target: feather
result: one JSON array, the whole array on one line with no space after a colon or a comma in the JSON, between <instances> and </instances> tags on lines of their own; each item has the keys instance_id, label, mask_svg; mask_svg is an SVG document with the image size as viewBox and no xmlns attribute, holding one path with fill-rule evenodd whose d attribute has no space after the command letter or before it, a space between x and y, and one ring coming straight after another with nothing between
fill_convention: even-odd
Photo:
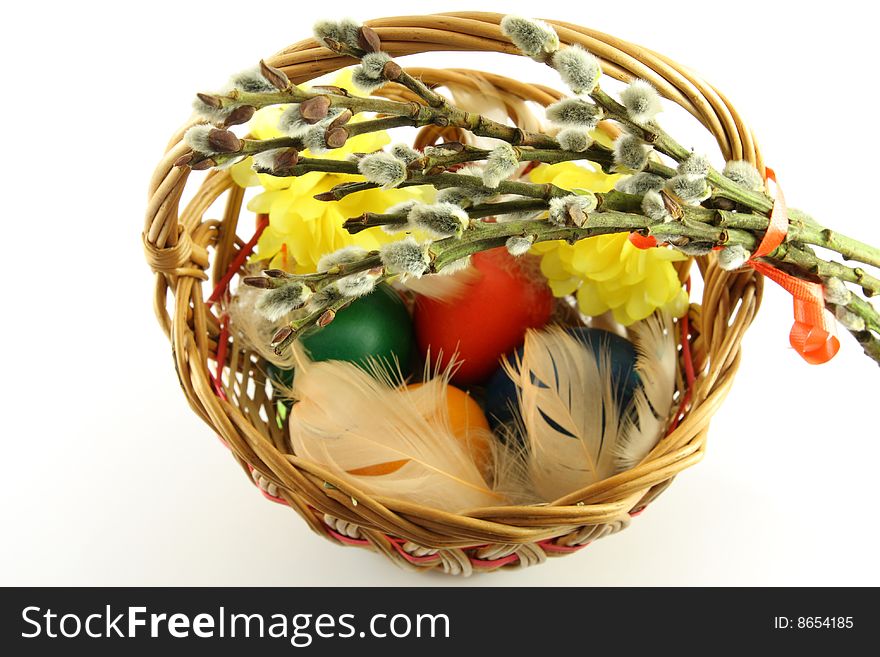
<instances>
[{"instance_id":1,"label":"feather","mask_svg":"<svg viewBox=\"0 0 880 657\"><path fill-rule=\"evenodd\" d=\"M615 460L619 471L630 469L642 461L659 441L666 427L675 392L677 360L677 349L673 324L669 314L658 313L629 328L638 354L636 369L642 383L635 392L631 406L632 411L626 415L621 435L615 447Z\"/></svg>"},{"instance_id":2,"label":"feather","mask_svg":"<svg viewBox=\"0 0 880 657\"><path fill-rule=\"evenodd\" d=\"M620 414L612 383L607 351L601 351L597 360L591 349L557 326L541 331L528 331L523 352L515 367L505 361L508 373L517 386L521 418L527 452L527 470L531 485L541 499L550 501L614 474L614 453L608 446L617 438Z\"/></svg>"},{"instance_id":3,"label":"feather","mask_svg":"<svg viewBox=\"0 0 880 657\"><path fill-rule=\"evenodd\" d=\"M672 324L667 315L656 315L630 328L638 355L636 367L643 385L638 386L628 408L622 409L616 396L609 351L604 347L597 352L559 327L527 332L523 354L513 365L506 360L503 365L517 387L520 431L525 445L524 466L531 490L543 501L552 501L638 464L657 443L664 431L675 391L676 349Z\"/></svg>"},{"instance_id":4,"label":"feather","mask_svg":"<svg viewBox=\"0 0 880 657\"><path fill-rule=\"evenodd\" d=\"M405 281L401 281L402 285L420 295L442 301L452 301L465 295L468 289L481 275L475 267L469 265L450 273L441 273L424 276L418 279L409 278Z\"/></svg>"},{"instance_id":5,"label":"feather","mask_svg":"<svg viewBox=\"0 0 880 657\"><path fill-rule=\"evenodd\" d=\"M291 352L287 351L282 355L276 354L273 349L269 346L275 333L287 322L281 321L271 321L255 310L255 306L264 290L244 285L240 285L231 300L225 308L229 315L230 321L230 329L235 336L240 336L247 345L267 361L280 367L289 368L293 366L295 361ZM252 270L248 273L256 274L259 270Z\"/></svg>"},{"instance_id":6,"label":"feather","mask_svg":"<svg viewBox=\"0 0 880 657\"><path fill-rule=\"evenodd\" d=\"M295 454L318 464L370 494L400 499L448 511L457 511L506 503L504 495L492 489L468 452L451 431L445 397L449 371L414 389L394 387L392 375L385 366L373 361L370 374L350 363L340 361L308 362L300 355L300 364L293 388L293 395L297 400L290 413L289 424L291 442Z\"/></svg>"},{"instance_id":7,"label":"feather","mask_svg":"<svg viewBox=\"0 0 880 657\"><path fill-rule=\"evenodd\" d=\"M526 132L541 132L542 126L534 112L530 110L526 102L509 93L499 94L497 88L483 76L469 72L467 85L461 84L453 80L443 83L449 91L456 106L467 111L477 113L505 124L510 120ZM467 132L469 143L479 147L493 148L499 142L489 138L474 138Z\"/></svg>"}]
</instances>

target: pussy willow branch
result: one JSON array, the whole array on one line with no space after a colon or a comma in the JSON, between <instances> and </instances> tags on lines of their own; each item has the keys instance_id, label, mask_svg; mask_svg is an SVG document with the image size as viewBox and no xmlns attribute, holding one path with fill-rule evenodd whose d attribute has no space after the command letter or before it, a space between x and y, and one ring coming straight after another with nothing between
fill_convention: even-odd
<instances>
[{"instance_id":1,"label":"pussy willow branch","mask_svg":"<svg viewBox=\"0 0 880 657\"><path fill-rule=\"evenodd\" d=\"M800 232L799 241L835 251L845 258L880 267L880 249L823 227L811 220ZM613 156L610 150L595 143L587 151L580 153L551 148L516 148L520 160L553 163L583 159L595 162L607 170L613 163ZM708 177L709 182L725 197L734 200L763 213L768 213L773 203L764 195L746 190L713 170ZM269 140L242 140L242 149L235 153L213 156L218 164L229 159L273 149L290 147L302 148L302 140L291 138L280 138ZM290 170L279 172L280 175L299 175L311 171L358 174L355 163L328 160L312 159L303 161ZM410 175L405 185L431 184L438 188L454 186L482 187L482 180L473 176L457 175L453 178L421 175ZM538 189L528 183L513 183L507 181L500 184L498 193L517 194L534 198L547 198L566 195L562 189ZM407 117L391 117L344 126L350 136L406 125ZM424 165L434 168L458 163L479 161L488 157L488 150L472 149L459 154L425 160ZM658 150L680 160L686 158L690 153L653 123L650 129L656 137L654 143ZM592 95L616 120L630 124L624 108L598 88ZM674 172L661 164L652 161L647 170L667 178ZM856 283L865 278L872 279L868 272L855 268ZM380 100L347 96L333 96L351 101L371 101ZM246 96L275 96L278 94L247 94L235 91L231 93ZM382 100L381 103L392 103L401 106L413 105ZM647 134L647 128L639 128Z\"/></svg>"},{"instance_id":2,"label":"pussy willow branch","mask_svg":"<svg viewBox=\"0 0 880 657\"><path fill-rule=\"evenodd\" d=\"M690 157L691 152L654 122L644 125L639 125L631 120L625 107L597 86L589 96L606 112L606 118L612 118L634 134L638 135L657 150L679 163ZM820 226L813 221L812 231L805 231L801 241L835 251L845 258L880 267L880 249ZM713 195L729 199L763 214L769 214L773 207L773 200L764 193L751 191L737 184L711 167L706 179L713 188Z\"/></svg>"},{"instance_id":3,"label":"pussy willow branch","mask_svg":"<svg viewBox=\"0 0 880 657\"><path fill-rule=\"evenodd\" d=\"M486 187L480 177L469 175L443 172L431 175L423 175L410 170L406 181L399 186L429 185L439 189L454 187L463 187L480 191L489 194L509 194L542 199L571 195L571 192L555 185L506 180L500 183L497 188ZM282 177L303 175L313 171L359 175L357 163L349 161L314 158L303 158L294 166L272 173ZM329 199L326 194L319 195L320 200L338 200L351 193L376 188L376 184L368 183L362 185L355 182L356 187L341 185L344 193L334 194Z\"/></svg>"},{"instance_id":4,"label":"pussy willow branch","mask_svg":"<svg viewBox=\"0 0 880 657\"><path fill-rule=\"evenodd\" d=\"M754 234L766 231L770 219L760 214L740 213L696 207L684 207L682 222L656 223L649 232L656 237L683 236L696 241L711 242L718 246L732 243L728 239L732 231L736 231L736 242L752 252L759 242ZM880 295L880 280L859 267L851 267L838 263L823 260L797 244L813 244L820 232L812 225L794 220L789 229L788 240L768 256L769 260L795 265L805 272L825 277L835 277L861 286L866 296ZM548 208L547 196L539 196L531 200L480 204L468 209L467 214L472 219L522 212L544 210ZM598 211L612 211L639 214L641 197L617 192L597 193ZM369 213L347 220L343 226L353 234L377 225L402 225L406 223L406 212L388 214ZM565 195L565 191L553 185L549 197ZM466 179L476 186L479 178L454 174L457 179ZM534 194L547 193L538 189Z\"/></svg>"},{"instance_id":5,"label":"pussy willow branch","mask_svg":"<svg viewBox=\"0 0 880 657\"><path fill-rule=\"evenodd\" d=\"M283 337L273 345L275 353L281 355L295 340L321 328L326 323L332 322L336 314L348 306L354 299L350 297L343 297L334 300L327 306L290 322L287 326L291 331L282 333ZM378 284L385 281L391 276L384 272L375 279ZM368 266L358 267L358 271L365 271L373 268ZM371 260L378 257L376 253L372 253L366 258Z\"/></svg>"},{"instance_id":6,"label":"pussy willow branch","mask_svg":"<svg viewBox=\"0 0 880 657\"><path fill-rule=\"evenodd\" d=\"M514 147L520 162L535 162L553 164L571 161L585 160L600 165L605 172L613 172L613 151L599 144L594 144L584 151L579 152L556 149L545 149ZM425 155L409 165L409 169L423 172L434 171L442 171L452 166L483 161L491 154L490 150L464 146L461 151L445 155ZM242 148L238 151L213 155L212 160L219 165L241 157L281 148L295 148L301 151L305 146L300 138L281 137L267 140L241 139ZM341 128L346 131L348 139L355 136L416 124L406 117L388 117L379 119L347 124ZM645 171L668 178L675 174L674 170L657 162L650 162ZM271 175L282 176L301 175L305 167L297 169L279 170ZM321 166L320 161L315 160L315 166Z\"/></svg>"},{"instance_id":7,"label":"pussy willow branch","mask_svg":"<svg viewBox=\"0 0 880 657\"><path fill-rule=\"evenodd\" d=\"M470 219L475 220L487 217L524 212L539 212L547 209L550 205L547 201L539 199L520 200L492 203L484 203L475 205L467 209L467 213ZM348 219L344 222L343 226L350 234L355 234L372 227L387 226L401 226L407 223L407 213L403 212L382 214L369 212L362 215Z\"/></svg>"},{"instance_id":8,"label":"pussy willow branch","mask_svg":"<svg viewBox=\"0 0 880 657\"><path fill-rule=\"evenodd\" d=\"M496 138L515 145L532 146L542 148L559 148L559 144L553 138L541 133L532 133L494 121L478 113L464 111L445 101L439 106L424 105L412 102L400 102L380 98L355 96L323 92L308 92L291 85L287 90L268 93L256 93L233 90L227 94L213 96L214 102L221 108L247 106L258 108L280 104L300 103L319 97L327 98L330 107L348 109L354 114L366 112L410 118L415 126L433 125L450 126L462 128L477 136Z\"/></svg>"},{"instance_id":9,"label":"pussy willow branch","mask_svg":"<svg viewBox=\"0 0 880 657\"><path fill-rule=\"evenodd\" d=\"M599 163L607 170L609 166L610 150L593 146L588 154L573 154L560 151L557 140L539 133L526 133L519 129L498 123L480 115L461 110L397 67L399 71L395 79L419 95L427 104L397 102L379 98L351 96L346 93L324 93L327 88L316 91L304 91L291 84L286 90L269 93L252 93L234 90L223 96L213 96L213 101L220 107L248 105L255 107L288 103L300 103L324 96L331 107L347 108L353 113L368 111L399 117L391 125L427 124L452 125L465 129L478 136L493 137L515 144L537 147L532 150L520 149L520 158L545 162L555 162L578 159L590 159ZM690 155L689 151L653 122L644 126L638 125L629 119L625 107L598 87L590 95L595 102L603 108L607 115L642 137L659 151L680 163ZM847 258L880 268L880 249L814 224L814 230L806 230L802 238L804 242L833 250ZM712 169L707 176L716 196L727 198L763 214L768 214L773 206L772 200L763 193L747 190ZM412 176L404 185L431 184L445 186L464 186L461 180L444 179L440 177ZM251 154L267 147L245 142L239 152L214 157L218 164L231 158ZM339 199L352 192L373 188L369 185L349 185L324 198ZM350 134L361 134L375 128L375 121L372 126L354 123L343 127ZM652 161L648 169L666 178L672 174L672 170ZM299 147L299 140L271 140L271 147ZM520 187L519 191L498 191L538 198L547 198ZM348 52L343 48L342 53L357 56L357 51Z\"/></svg>"},{"instance_id":10,"label":"pussy willow branch","mask_svg":"<svg viewBox=\"0 0 880 657\"><path fill-rule=\"evenodd\" d=\"M878 323L878 314L874 308L864 301L854 296L848 304L841 306L848 312L862 319L865 323L865 330L847 329L862 347L866 355L880 363L880 323ZM833 313L839 306L828 302L827 307Z\"/></svg>"},{"instance_id":11,"label":"pussy willow branch","mask_svg":"<svg viewBox=\"0 0 880 657\"><path fill-rule=\"evenodd\" d=\"M764 194L746 189L712 168L707 175L714 199L725 198L753 212L732 212L721 209L682 207L679 220L667 223L642 216L640 198L614 192L598 195L598 206L581 225L558 225L542 219L488 223L477 221L485 216L546 209L550 199L570 195L569 191L554 185L505 180L493 191L484 186L481 177L444 173L449 166L485 160L490 151L465 146L458 153L426 155L413 163L402 186L430 185L436 188L465 187L485 193L521 196L518 200L477 205L468 210L472 222L461 238L447 238L428 245L429 272L438 272L451 263L478 252L503 245L514 235L527 236L535 242L563 240L573 243L584 238L602 234L637 231L681 246L692 242L717 246L739 245L752 252L767 228L774 201ZM426 104L351 96L342 90L321 87L307 93L292 85L280 92L254 94L238 91L212 98L220 107L249 105L255 107L326 99L317 106L348 109L353 114L372 111L381 117L370 121L335 126L334 147L354 135L397 127L430 125L455 126L481 137L494 137L516 146L518 160L552 163L583 159L597 163L607 172L615 171L612 151L596 143L581 154L562 150L555 139L540 133L530 133L460 109L394 64L390 78L417 94ZM861 286L866 296L880 293L880 280L863 269L821 259L809 246L819 246L836 252L845 258L880 268L880 250L825 228L793 209L786 242L765 258L768 262L808 276L834 277ZM625 107L597 87L590 95L607 115L675 161L680 163L692 154L654 122L640 126L629 119ZM866 331L852 331L867 353L880 362L880 315L874 307L855 297L845 308L864 320ZM276 347L281 350L304 331L331 321L335 313L350 302L343 299L294 322ZM329 272L304 276L316 290L347 274L381 268L380 256L375 251L359 262L346 264ZM301 175L310 171L358 174L356 162L309 158L275 175ZM239 152L214 156L216 163L274 148L303 148L300 140L285 138L260 142L245 139ZM368 214L345 222L351 233L376 225L404 224L407 219L403 213L382 215ZM369 182L347 183L317 197L323 200L337 200L356 192L377 187ZM667 179L677 172L653 159L646 170ZM343 49L342 54L363 55Z\"/></svg>"},{"instance_id":12,"label":"pussy willow branch","mask_svg":"<svg viewBox=\"0 0 880 657\"><path fill-rule=\"evenodd\" d=\"M850 267L836 262L822 260L809 250L798 246L797 242L787 242L779 246L772 255L775 259L796 265L806 272L823 277L834 277L860 286L867 297L880 295L880 280L859 267ZM807 243L800 229L795 229L794 235L800 238L801 243Z\"/></svg>"},{"instance_id":13,"label":"pussy willow branch","mask_svg":"<svg viewBox=\"0 0 880 657\"><path fill-rule=\"evenodd\" d=\"M850 302L845 306L847 310L861 318L865 321L866 327L880 336L880 316L874 308L868 303L856 296L853 296Z\"/></svg>"},{"instance_id":14,"label":"pussy willow branch","mask_svg":"<svg viewBox=\"0 0 880 657\"><path fill-rule=\"evenodd\" d=\"M880 338L878 338L869 331L850 331L854 337L862 347L865 354L880 364Z\"/></svg>"},{"instance_id":15,"label":"pussy willow branch","mask_svg":"<svg viewBox=\"0 0 880 657\"><path fill-rule=\"evenodd\" d=\"M590 95L593 100L604 109L608 117L625 126L627 130L639 136L658 151L670 157L677 162L681 162L691 156L691 151L680 144L654 122L644 126L635 123L629 119L626 108L598 87ZM710 169L707 179L714 189L717 195L734 201L759 212L770 213L774 202L765 194L748 190L725 177L718 170Z\"/></svg>"},{"instance_id":16,"label":"pussy willow branch","mask_svg":"<svg viewBox=\"0 0 880 657\"><path fill-rule=\"evenodd\" d=\"M217 165L221 165L231 161L237 160L244 156L252 156L256 154L282 148L294 148L300 151L306 148L302 138L284 137L263 140L255 139L240 139L241 147L238 151L211 155L210 159ZM393 116L346 125L342 127L346 133L346 139L363 134L378 132L405 126L414 125L412 121L406 117ZM190 162L197 163L201 159L197 157Z\"/></svg>"},{"instance_id":17,"label":"pussy willow branch","mask_svg":"<svg viewBox=\"0 0 880 657\"><path fill-rule=\"evenodd\" d=\"M638 198L617 192L597 195L601 210L587 214L584 226L558 225L542 219L486 223L473 221L460 238L452 237L436 241L428 245L429 273L439 273L452 263L479 252L502 246L513 236L529 237L535 242L562 240L573 243L585 238L604 234L640 232L655 236L661 242L673 237L716 246L740 245L751 252L757 245L760 233L766 230L769 220L760 214L734 213L698 207L682 207L680 221L666 222L654 220L637 213L614 210L613 207L628 208L639 205ZM794 225L789 233L789 242L781 246L765 259L774 264L784 263L807 272L840 273L838 269L828 270L828 264L806 248L796 248L801 230L808 234L811 229ZM321 287L344 275L376 268L382 265L378 252L371 252L361 260L338 267L327 273L288 277L311 281ZM488 203L469 209L469 216L473 219L514 210L536 210L547 206L546 199L530 199L511 202ZM282 349L326 315L317 311L290 324L291 331L276 348ZM870 305L855 297L850 310L864 318L867 328L877 331L880 326L880 314ZM402 214L366 215L360 219L369 222L402 223ZM868 330L855 335L866 352L872 356L876 339ZM866 293L880 292L873 280L862 280ZM334 301L327 309L337 312L340 301Z\"/></svg>"},{"instance_id":18,"label":"pussy willow branch","mask_svg":"<svg viewBox=\"0 0 880 657\"><path fill-rule=\"evenodd\" d=\"M598 143L594 143L583 151L569 151L556 148L529 148L513 147L520 162L535 162L547 164L555 164L572 161L588 161L598 165L607 173L615 173L614 155L612 150ZM466 147L462 152L447 156L426 156L417 161L421 169L427 171L436 168L481 161L486 159L492 151ZM651 161L646 165L645 172L654 174L668 179L676 174L675 170L668 167L659 162Z\"/></svg>"}]
</instances>

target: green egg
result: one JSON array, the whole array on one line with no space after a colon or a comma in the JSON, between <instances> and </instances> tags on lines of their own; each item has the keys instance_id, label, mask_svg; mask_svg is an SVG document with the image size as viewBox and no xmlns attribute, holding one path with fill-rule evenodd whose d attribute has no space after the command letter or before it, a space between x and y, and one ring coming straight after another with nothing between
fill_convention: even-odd
<instances>
[{"instance_id":1,"label":"green egg","mask_svg":"<svg viewBox=\"0 0 880 657\"><path fill-rule=\"evenodd\" d=\"M363 365L370 357L392 365L397 362L404 377L411 372L414 355L414 338L412 322L404 302L390 286L381 283L372 293L353 301L347 308L340 311L329 325L303 338L302 344L314 361L341 360Z\"/></svg>"},{"instance_id":2,"label":"green egg","mask_svg":"<svg viewBox=\"0 0 880 657\"><path fill-rule=\"evenodd\" d=\"M266 373L268 381L271 382L273 389L273 396L281 395L281 391L290 389L292 387L294 375L294 370L282 368L271 363L266 363ZM289 399L280 399L275 403L276 413L276 422L279 428L283 428L287 413L292 406L293 402Z\"/></svg>"},{"instance_id":3,"label":"green egg","mask_svg":"<svg viewBox=\"0 0 880 657\"><path fill-rule=\"evenodd\" d=\"M293 381L293 369L286 369L270 363L266 363L266 371L267 379L272 383L274 387L282 387L291 388Z\"/></svg>"}]
</instances>

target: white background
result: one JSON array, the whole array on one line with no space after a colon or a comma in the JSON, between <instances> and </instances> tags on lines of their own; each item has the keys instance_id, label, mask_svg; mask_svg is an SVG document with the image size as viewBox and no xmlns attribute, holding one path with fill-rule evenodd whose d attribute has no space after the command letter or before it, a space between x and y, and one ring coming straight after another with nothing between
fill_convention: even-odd
<instances>
[{"instance_id":1,"label":"white background","mask_svg":"<svg viewBox=\"0 0 880 657\"><path fill-rule=\"evenodd\" d=\"M0 584L222 585L878 585L876 503L880 372L847 334L839 357L826 366L807 366L788 346L792 301L769 281L764 306L743 345L744 357L738 380L723 409L714 417L705 461L684 473L627 531L533 569L460 579L405 573L367 551L337 547L312 534L292 511L266 501L187 405L176 380L169 347L151 312L153 282L139 245L147 182L168 138L188 115L192 92L217 86L232 72L307 36L322 6L363 18L465 8L544 15L590 26L642 44L693 66L727 94L753 126L791 202L841 231L880 243L876 169L880 138L876 125L877 18L868 2L790 3L744 2L523 3L515 1L324 3L161 2L144 3L13 3L5 6L1 42L3 211L2 438ZM529 61L491 58L487 65L509 65L508 74L526 80L545 74ZM419 64L481 66L481 58L435 55L416 59ZM684 127L700 146L698 126L691 121Z\"/></svg>"}]
</instances>

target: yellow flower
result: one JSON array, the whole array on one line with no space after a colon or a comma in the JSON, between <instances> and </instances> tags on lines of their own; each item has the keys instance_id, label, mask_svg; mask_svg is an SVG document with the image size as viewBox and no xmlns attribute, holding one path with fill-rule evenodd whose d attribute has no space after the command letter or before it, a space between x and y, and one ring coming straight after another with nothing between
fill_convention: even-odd
<instances>
[{"instance_id":1,"label":"yellow flower","mask_svg":"<svg viewBox=\"0 0 880 657\"><path fill-rule=\"evenodd\" d=\"M622 176L615 174L605 174L599 166L584 160L581 165L573 162L567 162L551 165L542 164L533 169L530 174L530 181L537 183L552 183L564 189L571 190L582 188L594 192L607 192L613 189L616 182Z\"/></svg>"},{"instance_id":2,"label":"yellow flower","mask_svg":"<svg viewBox=\"0 0 880 657\"><path fill-rule=\"evenodd\" d=\"M687 309L688 297L671 262L685 259L683 255L668 248L639 249L630 243L626 232L583 239L573 245L560 241L538 243L531 251L541 255L541 268L555 296L560 297L575 294L582 313L593 317L611 310L619 323L628 325L647 317L660 307L680 317ZM529 175L533 182L554 184L568 190L585 189L595 192L611 191L619 175L605 175L599 167L586 162L584 167L574 163L537 166Z\"/></svg>"},{"instance_id":3,"label":"yellow flower","mask_svg":"<svg viewBox=\"0 0 880 657\"><path fill-rule=\"evenodd\" d=\"M263 186L263 191L249 201L247 207L252 212L269 214L269 224L258 242L254 260L270 260L270 267L284 269L296 273L314 273L319 257L344 246L355 245L370 250L401 237L387 234L380 228L372 228L353 235L343 229L342 224L346 218L357 216L365 212L383 213L391 206L407 199L432 200L426 188L412 188L385 190L373 189L353 194L337 202L318 201L313 197L342 183L361 180L359 176L317 172L311 172L301 176L285 178L255 173L251 167L251 157L231 167L232 179L241 187ZM342 159L354 152L374 152L392 141L386 132L376 132L353 137L341 148L322 154L321 158ZM276 126L285 106L270 106L257 111L247 127L252 136L258 139L269 139L283 136ZM347 70L334 81L335 85L350 88L350 74ZM309 157L308 150L302 154Z\"/></svg>"}]
</instances>

